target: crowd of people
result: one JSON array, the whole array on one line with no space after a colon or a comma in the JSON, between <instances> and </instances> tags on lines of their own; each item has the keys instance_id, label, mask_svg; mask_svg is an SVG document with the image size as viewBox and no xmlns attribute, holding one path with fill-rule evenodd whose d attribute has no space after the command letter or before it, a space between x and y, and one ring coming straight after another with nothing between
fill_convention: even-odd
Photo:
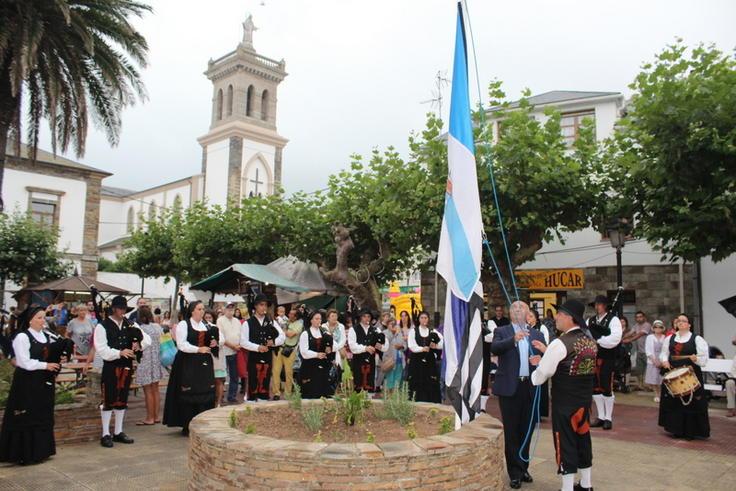
<instances>
[{"instance_id":1,"label":"crowd of people","mask_svg":"<svg viewBox=\"0 0 736 491\"><path fill-rule=\"evenodd\" d=\"M132 312L123 296L114 297L106 310L94 304L77 304L60 317L61 303L47 308L29 307L6 334L12 343L5 355L12 358L16 371L0 435L0 461L34 463L55 454L53 435L54 378L63 363L76 357L101 373L101 445L106 448L134 442L123 430L130 386L133 380L143 389L147 414L136 425L166 424L188 434L190 422L198 413L217 406L289 398L298 387L302 398L332 397L344 382L376 396L406 387L416 401L441 403L444 399L442 326L432 326L428 312L352 310L313 310L302 304L272 306L266 295L258 294L244 310L232 303L210 310L200 301L182 302L178 322L171 322L171 316L149 306L145 297L138 300ZM503 306L496 307L483 332L483 407L492 392L498 399L504 427L506 465L513 489L533 480L528 471L530 428L538 417L551 417L558 465L565 489L591 489L592 453L589 428L612 429L616 390L627 391L633 374L639 386L651 389L659 406L659 426L677 438L708 438L710 431L702 368L707 362L710 350L705 340L694 333L691 319L684 313L674 318L669 329L659 319L650 324L642 311L637 313L632 327L626 317L617 315L606 296L597 296L591 304L595 314L584 320L585 305L572 299L543 316L523 302L512 303L507 317ZM701 384L687 400L671 394L663 385L663 374L685 366ZM726 381L730 417L734 414L734 380ZM168 378L165 397L161 405L160 383ZM176 354L166 363L164 352L168 344ZM64 318L63 336L58 336L59 319Z\"/></svg>"}]
</instances>

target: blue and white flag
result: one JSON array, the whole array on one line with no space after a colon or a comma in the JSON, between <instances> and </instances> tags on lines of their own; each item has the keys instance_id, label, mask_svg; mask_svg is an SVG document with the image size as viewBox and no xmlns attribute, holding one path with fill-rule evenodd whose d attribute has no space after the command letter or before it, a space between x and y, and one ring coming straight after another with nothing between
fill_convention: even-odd
<instances>
[{"instance_id":1,"label":"blue and white flag","mask_svg":"<svg viewBox=\"0 0 736 491\"><path fill-rule=\"evenodd\" d=\"M467 51L462 8L459 2L454 60L448 142L448 177L445 204L437 262L437 270L448 283L444 321L444 348L446 360L445 381L448 396L456 412L458 424L471 421L480 410L480 397L482 370L482 350L481 327L483 307L483 296L480 274L482 250L482 220L478 187L468 84Z\"/></svg>"}]
</instances>

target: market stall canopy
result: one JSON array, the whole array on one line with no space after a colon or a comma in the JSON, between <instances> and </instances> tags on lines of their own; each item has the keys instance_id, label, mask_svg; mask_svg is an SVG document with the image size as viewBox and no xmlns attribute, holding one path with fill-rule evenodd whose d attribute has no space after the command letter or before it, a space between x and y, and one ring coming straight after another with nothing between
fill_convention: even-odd
<instances>
[{"instance_id":1,"label":"market stall canopy","mask_svg":"<svg viewBox=\"0 0 736 491\"><path fill-rule=\"evenodd\" d=\"M192 285L189 289L209 291L220 293L241 293L241 280L245 278L266 284L272 285L285 290L296 292L308 292L309 288L300 285L275 273L265 265L253 264L234 264L229 267L219 272Z\"/></svg>"},{"instance_id":2,"label":"market stall canopy","mask_svg":"<svg viewBox=\"0 0 736 491\"><path fill-rule=\"evenodd\" d=\"M277 259L266 266L276 274L306 288L312 292L329 293L333 295L345 294L344 289L325 279L316 264L308 262L301 261L291 255Z\"/></svg>"},{"instance_id":3,"label":"market stall canopy","mask_svg":"<svg viewBox=\"0 0 736 491\"><path fill-rule=\"evenodd\" d=\"M34 286L30 286L21 290L32 291L78 292L81 293L89 293L92 286L102 293L109 293L119 295L125 295L129 293L128 291L109 284L98 281L90 277L78 275L74 275L68 277Z\"/></svg>"}]
</instances>

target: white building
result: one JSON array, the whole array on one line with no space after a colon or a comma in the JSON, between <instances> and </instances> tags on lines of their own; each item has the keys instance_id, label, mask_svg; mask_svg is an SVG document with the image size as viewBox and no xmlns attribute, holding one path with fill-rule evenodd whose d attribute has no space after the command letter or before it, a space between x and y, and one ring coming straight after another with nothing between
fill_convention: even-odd
<instances>
[{"instance_id":1,"label":"white building","mask_svg":"<svg viewBox=\"0 0 736 491\"><path fill-rule=\"evenodd\" d=\"M185 208L202 199L211 205L229 206L249 197L273 194L281 183L283 149L288 141L277 133L276 122L278 85L286 77L285 62L272 60L257 53L253 47L252 36L254 27L250 16L243 25L244 31L243 39L233 51L215 60L209 60L205 74L213 84L211 121L208 133L197 139L202 147L202 165L199 173L183 179L142 190L132 190L103 186L101 194L99 237L100 254L108 259L114 260L130 232L144 220L153 216L163 208L168 208L177 204Z\"/></svg>"}]
</instances>

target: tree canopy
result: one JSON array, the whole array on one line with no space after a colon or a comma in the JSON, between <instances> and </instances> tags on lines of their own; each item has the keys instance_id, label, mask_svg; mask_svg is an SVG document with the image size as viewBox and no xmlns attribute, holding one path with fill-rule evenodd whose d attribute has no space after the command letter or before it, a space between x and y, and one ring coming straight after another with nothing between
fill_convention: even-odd
<instances>
[{"instance_id":1,"label":"tree canopy","mask_svg":"<svg viewBox=\"0 0 736 491\"><path fill-rule=\"evenodd\" d=\"M654 62L645 64L630 87L634 93L627 107L627 114L619 123L618 131L608 150L609 167L615 188L606 213L610 216L635 217L634 235L645 239L671 260L681 258L690 262L707 255L717 262L736 252L736 110L736 57L722 53L713 46L700 45L690 50L679 41L658 54Z\"/></svg>"},{"instance_id":2,"label":"tree canopy","mask_svg":"<svg viewBox=\"0 0 736 491\"><path fill-rule=\"evenodd\" d=\"M58 229L50 228L35 221L28 214L17 212L12 214L0 213L0 280L9 280L23 286L45 282L63 277L71 271L71 263L63 259L62 253L58 251L57 244L59 236Z\"/></svg>"},{"instance_id":3,"label":"tree canopy","mask_svg":"<svg viewBox=\"0 0 736 491\"><path fill-rule=\"evenodd\" d=\"M0 4L0 150L0 190L4 171L6 142L10 135L18 152L20 146L23 105L27 100L27 140L35 160L41 120L46 119L49 125L53 150L59 149L64 153L71 144L79 157L84 154L89 115L105 131L111 144L117 144L120 134L122 109L146 95L138 69L145 66L148 49L146 41L130 22L130 17L139 17L152 9L147 5L133 0L4 0ZM0 195L0 212L3 205Z\"/></svg>"}]
</instances>

